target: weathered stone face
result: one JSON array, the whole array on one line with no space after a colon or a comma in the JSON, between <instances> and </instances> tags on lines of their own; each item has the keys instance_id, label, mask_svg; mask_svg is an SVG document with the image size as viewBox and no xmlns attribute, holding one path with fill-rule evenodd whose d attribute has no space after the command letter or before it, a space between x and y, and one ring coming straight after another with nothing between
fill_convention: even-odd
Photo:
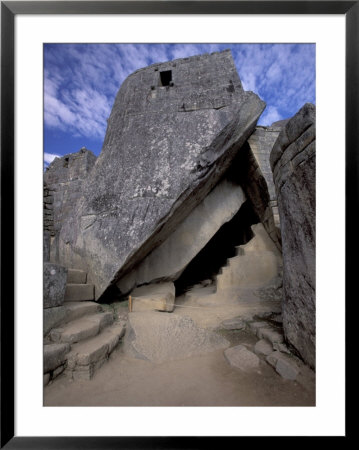
<instances>
[{"instance_id":1,"label":"weathered stone face","mask_svg":"<svg viewBox=\"0 0 359 450\"><path fill-rule=\"evenodd\" d=\"M77 214L61 228L59 247L59 261L65 265L86 270L90 282L96 285L96 298L100 297L109 285L119 280L169 236L172 232L205 197L221 179L236 154L252 132L265 105L255 94L243 90L230 53L226 52L190 58L154 65L136 72L126 79L117 95L109 121L103 148L95 167L84 184L83 196L77 205Z\"/></svg>"},{"instance_id":2,"label":"weathered stone face","mask_svg":"<svg viewBox=\"0 0 359 450\"><path fill-rule=\"evenodd\" d=\"M316 206L315 197L315 107L311 104L305 104L301 110L288 122L275 143L270 158L276 187L281 225L283 261L283 325L286 338L296 349L302 357L311 367L315 367L315 311L315 210Z\"/></svg>"},{"instance_id":3,"label":"weathered stone face","mask_svg":"<svg viewBox=\"0 0 359 450\"><path fill-rule=\"evenodd\" d=\"M61 266L55 264L49 263L44 263L43 278L43 286L44 308L50 308L60 306L63 304L64 300L67 278L67 269Z\"/></svg>"}]
</instances>

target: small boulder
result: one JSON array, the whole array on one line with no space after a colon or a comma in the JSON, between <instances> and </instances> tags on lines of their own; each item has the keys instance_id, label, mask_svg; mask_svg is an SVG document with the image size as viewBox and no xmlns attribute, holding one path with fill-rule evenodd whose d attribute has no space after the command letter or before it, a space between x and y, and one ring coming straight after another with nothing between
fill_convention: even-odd
<instances>
[{"instance_id":1,"label":"small boulder","mask_svg":"<svg viewBox=\"0 0 359 450\"><path fill-rule=\"evenodd\" d=\"M261 339L255 344L254 351L257 355L262 355L267 356L271 353L273 352L273 348L271 344L266 340L265 339Z\"/></svg>"},{"instance_id":2,"label":"small boulder","mask_svg":"<svg viewBox=\"0 0 359 450\"><path fill-rule=\"evenodd\" d=\"M242 330L246 328L246 324L241 318L237 317L238 318L233 318L225 320L221 323L220 328L228 330Z\"/></svg>"},{"instance_id":3,"label":"small boulder","mask_svg":"<svg viewBox=\"0 0 359 450\"><path fill-rule=\"evenodd\" d=\"M291 380L295 380L299 373L299 368L297 364L294 359L278 351L274 351L274 352L267 356L266 360L276 371L280 375L285 379Z\"/></svg>"},{"instance_id":4,"label":"small boulder","mask_svg":"<svg viewBox=\"0 0 359 450\"><path fill-rule=\"evenodd\" d=\"M237 345L239 346L232 347L228 349L224 352L224 355L229 364L234 367L238 368L245 372L252 371L258 368L260 361L257 355L250 351L243 345Z\"/></svg>"},{"instance_id":5,"label":"small boulder","mask_svg":"<svg viewBox=\"0 0 359 450\"><path fill-rule=\"evenodd\" d=\"M133 290L131 294L131 308L132 312L151 311L164 311L171 312L174 310L175 290L174 283L170 282L165 283L161 283L142 286Z\"/></svg>"},{"instance_id":6,"label":"small boulder","mask_svg":"<svg viewBox=\"0 0 359 450\"><path fill-rule=\"evenodd\" d=\"M276 342L274 342L273 345L273 349L276 350L281 351L279 352L290 354L290 352L288 348L285 344Z\"/></svg>"},{"instance_id":7,"label":"small boulder","mask_svg":"<svg viewBox=\"0 0 359 450\"><path fill-rule=\"evenodd\" d=\"M272 343L272 344L277 343L282 343L284 340L283 334L275 329L271 328L267 328L265 329L261 329L261 336L259 337L266 339Z\"/></svg>"},{"instance_id":8,"label":"small boulder","mask_svg":"<svg viewBox=\"0 0 359 450\"><path fill-rule=\"evenodd\" d=\"M268 326L266 322L261 321L259 322L253 322L248 324L249 328L252 333L257 334L257 331L261 328L266 327Z\"/></svg>"},{"instance_id":9,"label":"small boulder","mask_svg":"<svg viewBox=\"0 0 359 450\"><path fill-rule=\"evenodd\" d=\"M299 374L299 369L295 362L293 361L289 358L280 358L282 359L278 359L276 366L276 370L283 378L291 380L295 380L296 379L298 374Z\"/></svg>"}]
</instances>

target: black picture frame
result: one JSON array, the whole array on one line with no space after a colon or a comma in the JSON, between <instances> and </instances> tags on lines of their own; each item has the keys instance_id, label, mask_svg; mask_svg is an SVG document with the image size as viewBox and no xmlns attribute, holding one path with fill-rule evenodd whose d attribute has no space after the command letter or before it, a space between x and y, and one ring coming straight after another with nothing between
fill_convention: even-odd
<instances>
[{"instance_id":1,"label":"black picture frame","mask_svg":"<svg viewBox=\"0 0 359 450\"><path fill-rule=\"evenodd\" d=\"M17 14L338 14L345 15L346 23L346 194L346 236L351 236L350 243L346 239L346 295L354 290L354 267L350 263L353 253L358 246L358 235L355 220L349 220L350 211L358 204L358 163L359 135L357 131L359 122L359 1L191 1L63 1L1 1L1 210L0 214L1 228L1 413L1 433L0 448L13 449L127 449L138 448L142 449L175 448L202 448L210 446L236 445L239 437L43 437L14 436L14 421L15 417L14 400L14 56L14 19ZM349 437L348 421L345 436Z\"/></svg>"}]
</instances>

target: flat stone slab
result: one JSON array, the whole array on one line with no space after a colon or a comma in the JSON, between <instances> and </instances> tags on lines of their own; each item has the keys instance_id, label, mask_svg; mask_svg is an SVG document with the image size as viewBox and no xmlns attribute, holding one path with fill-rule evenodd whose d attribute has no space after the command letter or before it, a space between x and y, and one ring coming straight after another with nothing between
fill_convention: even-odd
<instances>
[{"instance_id":1,"label":"flat stone slab","mask_svg":"<svg viewBox=\"0 0 359 450\"><path fill-rule=\"evenodd\" d=\"M174 283L170 282L165 283L161 283L142 286L133 290L131 294L132 312L151 311L164 311L171 312L174 310L175 292L175 288Z\"/></svg>"},{"instance_id":2,"label":"flat stone slab","mask_svg":"<svg viewBox=\"0 0 359 450\"><path fill-rule=\"evenodd\" d=\"M125 338L125 351L131 356L157 362L180 359L208 353L216 350L226 348L230 345L228 341L218 334L212 331L200 328L195 323L192 319L186 316L179 316L175 314L164 314L161 312L134 312L129 314L129 318L127 330Z\"/></svg>"},{"instance_id":3,"label":"flat stone slab","mask_svg":"<svg viewBox=\"0 0 359 450\"><path fill-rule=\"evenodd\" d=\"M250 351L243 345L237 345L239 346L232 347L228 349L223 353L228 363L232 366L240 369L245 372L249 372L254 370L258 368L260 361L257 355Z\"/></svg>"},{"instance_id":4,"label":"flat stone slab","mask_svg":"<svg viewBox=\"0 0 359 450\"><path fill-rule=\"evenodd\" d=\"M68 323L69 322L80 318L86 315L94 314L101 311L101 307L98 303L90 301L81 301L79 302L66 302L64 306L66 313L65 317L64 322Z\"/></svg>"},{"instance_id":5,"label":"flat stone slab","mask_svg":"<svg viewBox=\"0 0 359 450\"><path fill-rule=\"evenodd\" d=\"M273 352L273 346L267 340L263 339L261 339L255 344L254 351L257 355L262 355L267 356Z\"/></svg>"},{"instance_id":6,"label":"flat stone slab","mask_svg":"<svg viewBox=\"0 0 359 450\"><path fill-rule=\"evenodd\" d=\"M51 340L55 342L66 342L72 344L96 335L104 328L112 324L113 322L113 318L112 313L108 312L100 313L89 315L73 321L68 324L56 329L53 329L50 334Z\"/></svg>"}]
</instances>

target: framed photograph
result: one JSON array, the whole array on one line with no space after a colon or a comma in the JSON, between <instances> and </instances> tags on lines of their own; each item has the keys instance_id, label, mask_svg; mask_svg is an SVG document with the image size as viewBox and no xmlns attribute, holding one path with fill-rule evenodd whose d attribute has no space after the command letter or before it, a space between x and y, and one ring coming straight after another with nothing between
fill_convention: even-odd
<instances>
[{"instance_id":1,"label":"framed photograph","mask_svg":"<svg viewBox=\"0 0 359 450\"><path fill-rule=\"evenodd\" d=\"M198 448L251 436L346 436L345 297L351 291L354 277L350 272L350 251L355 245L346 246L346 234L355 237L354 220L348 220L348 206L357 203L359 71L358 62L359 5L357 1L301 2L196 1L34 2L1 1L1 448ZM237 314L230 301L231 315L195 311L213 306L210 297L194 300L196 288L211 295L231 277L222 275L227 264L217 249L231 245L237 249L229 258L244 255L255 236L264 236L266 250L254 263L249 257L246 278L251 278L251 263L266 281L256 285L255 296L276 295L280 263L271 259L281 245L275 222L277 207L272 179L268 183L266 206L261 204L243 160L237 161L230 148L245 148L255 153L260 143L272 138L272 146L295 112L304 117L298 126L303 126L305 155L313 139L309 131L316 127L316 196L315 279L314 320L299 319L296 333L305 341L297 344L287 329L285 336L288 348L274 335L283 319L273 306L256 311L241 324L258 336L242 343L240 331L224 320ZM125 341L127 356L136 353L139 363L115 368L108 356L122 336L129 312L148 310L149 300L156 313L145 317L165 332L170 326L163 317L176 317L176 340L143 333L141 314L130 316L131 337ZM141 237L142 246L127 248L110 259L120 244L113 239L119 233L131 244L137 215L150 196L158 199L162 216L150 217L149 206L143 213L157 228ZM178 164L178 171L165 171L167 145L155 130L173 126L173 119L188 132L186 140L169 133L167 138L198 153L199 163L192 167L192 160L171 157L171 164ZM129 195L128 211L137 202L130 222L119 232L109 192L117 179L112 170L121 176L121 192L142 177L140 185ZM123 125L122 147L132 146L137 162L127 161L125 168L98 156L102 148L110 155L118 122ZM257 371L248 372L241 380L242 389L234 387L236 356L225 350L228 341L244 352L246 364L260 364L267 387L260 385ZM185 358L193 351L191 333L204 345L218 345L218 359L204 358L186 369ZM78 219L66 215L79 196L78 185L96 163L98 173L87 188ZM54 293L45 307L42 300L47 274L58 277L65 293L57 304ZM43 370L43 348L55 344L73 355ZM270 362L255 346L256 339L270 340L273 353L284 355L282 364ZM177 311L193 308L193 313L169 315L169 293L175 286ZM73 263L64 283L55 271L66 258ZM163 150L163 155L142 156L143 141ZM159 173L158 181L145 186L144 166ZM307 383L292 374L304 360L308 366ZM92 349L74 345L83 338L88 344L100 331L105 330ZM160 353L179 353L164 370ZM231 241L231 230L244 223L240 242ZM91 378L101 368L96 390L80 380ZM98 238L104 227L111 244L100 248ZM88 320L81 333L70 325L81 317ZM156 369L147 373L143 363L158 356ZM72 180L62 179L63 168L73 164ZM137 113L146 105L148 132ZM121 394L113 378L128 377ZM50 314L65 314L63 319L43 318L43 307ZM50 263L43 252L44 236L48 236ZM191 256L182 251L181 236L186 236ZM102 267L85 258L95 259L105 249ZM232 112L230 102L240 102L239 117ZM187 122L176 117L189 111L193 120ZM69 243L88 250L70 253ZM222 263L215 267L207 262L215 255ZM265 179L269 163L262 165L256 158ZM280 179L273 157L274 184ZM267 320L262 336L257 320ZM206 224L200 233L193 232L193 224L200 228L203 220ZM316 337L307 339L313 321ZM207 219L205 199L214 215ZM155 114L165 105L161 123ZM180 109L176 102L175 95L185 99ZM207 398L203 400L200 387L206 385ZM195 326L207 323L206 334ZM175 385L184 399L182 403L176 396ZM208 376L209 370L217 371L217 377ZM175 120L170 115L171 108L176 108ZM170 196L174 184L181 188ZM145 95L139 83L147 84ZM222 81L232 69L230 80ZM103 303L101 312L94 301ZM50 333L44 333L48 319ZM220 358L226 368L217 367ZM180 344L184 326L186 336Z\"/></svg>"}]
</instances>

